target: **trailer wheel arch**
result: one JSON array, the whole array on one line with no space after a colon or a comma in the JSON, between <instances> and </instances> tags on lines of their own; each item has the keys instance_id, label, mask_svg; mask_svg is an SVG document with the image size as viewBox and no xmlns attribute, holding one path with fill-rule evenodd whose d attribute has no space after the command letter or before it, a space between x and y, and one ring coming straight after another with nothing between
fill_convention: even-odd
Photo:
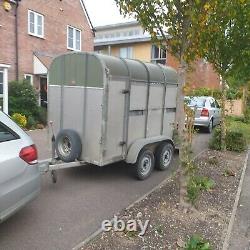
<instances>
[{"instance_id":1,"label":"trailer wheel arch","mask_svg":"<svg viewBox=\"0 0 250 250\"><path fill-rule=\"evenodd\" d=\"M130 164L135 164L142 149L148 148L152 150L154 152L159 144L163 142L167 142L169 143L175 148L173 140L167 137L159 137L155 138L145 138L137 140L129 147L125 161Z\"/></svg>"}]
</instances>

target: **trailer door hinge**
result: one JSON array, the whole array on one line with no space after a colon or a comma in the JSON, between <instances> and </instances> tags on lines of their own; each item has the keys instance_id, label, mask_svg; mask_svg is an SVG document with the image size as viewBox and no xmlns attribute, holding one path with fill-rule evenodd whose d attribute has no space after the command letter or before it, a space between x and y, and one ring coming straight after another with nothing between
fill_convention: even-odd
<instances>
[{"instance_id":1,"label":"trailer door hinge","mask_svg":"<svg viewBox=\"0 0 250 250\"><path fill-rule=\"evenodd\" d=\"M122 89L122 94L126 94L130 93L130 90L126 89L124 89L123 91Z\"/></svg>"}]
</instances>

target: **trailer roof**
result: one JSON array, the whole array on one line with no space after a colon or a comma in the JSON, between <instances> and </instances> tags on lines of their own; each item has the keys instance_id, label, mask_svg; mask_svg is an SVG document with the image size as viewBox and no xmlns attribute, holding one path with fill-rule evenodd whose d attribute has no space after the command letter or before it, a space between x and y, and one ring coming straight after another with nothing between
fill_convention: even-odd
<instances>
[{"instance_id":1,"label":"trailer roof","mask_svg":"<svg viewBox=\"0 0 250 250\"><path fill-rule=\"evenodd\" d=\"M49 85L56 85L82 86L91 87L97 87L102 88L106 78L107 74L111 77L116 78L129 78L133 81L142 81L148 83L177 84L177 73L173 68L150 63L145 63L138 60L124 59L95 53L83 52L74 52L61 55L55 58L52 63L49 70Z\"/></svg>"}]
</instances>

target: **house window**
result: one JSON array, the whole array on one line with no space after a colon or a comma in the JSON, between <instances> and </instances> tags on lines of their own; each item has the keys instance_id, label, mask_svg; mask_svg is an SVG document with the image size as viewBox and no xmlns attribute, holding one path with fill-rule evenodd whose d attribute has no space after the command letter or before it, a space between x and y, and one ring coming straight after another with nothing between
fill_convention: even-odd
<instances>
[{"instance_id":1,"label":"house window","mask_svg":"<svg viewBox=\"0 0 250 250\"><path fill-rule=\"evenodd\" d=\"M151 62L156 63L162 64L165 65L166 63L166 57L167 55L166 48L160 47L162 46L152 45L151 60Z\"/></svg>"},{"instance_id":2,"label":"house window","mask_svg":"<svg viewBox=\"0 0 250 250\"><path fill-rule=\"evenodd\" d=\"M4 96L3 95L3 73L4 75L3 71L0 71L0 97Z\"/></svg>"},{"instance_id":3,"label":"house window","mask_svg":"<svg viewBox=\"0 0 250 250\"><path fill-rule=\"evenodd\" d=\"M120 48L120 52L119 56L122 58L131 58L129 59L133 58L133 51L132 47L123 47L125 48Z\"/></svg>"},{"instance_id":4,"label":"house window","mask_svg":"<svg viewBox=\"0 0 250 250\"><path fill-rule=\"evenodd\" d=\"M78 29L71 26L68 26L67 29L67 48L71 50L81 51L81 30Z\"/></svg>"},{"instance_id":5,"label":"house window","mask_svg":"<svg viewBox=\"0 0 250 250\"><path fill-rule=\"evenodd\" d=\"M24 79L29 83L32 85L33 85L33 75L29 74L24 74Z\"/></svg>"},{"instance_id":6,"label":"house window","mask_svg":"<svg viewBox=\"0 0 250 250\"><path fill-rule=\"evenodd\" d=\"M28 11L28 33L31 35L43 38L44 36L44 16L36 12L29 10Z\"/></svg>"}]
</instances>

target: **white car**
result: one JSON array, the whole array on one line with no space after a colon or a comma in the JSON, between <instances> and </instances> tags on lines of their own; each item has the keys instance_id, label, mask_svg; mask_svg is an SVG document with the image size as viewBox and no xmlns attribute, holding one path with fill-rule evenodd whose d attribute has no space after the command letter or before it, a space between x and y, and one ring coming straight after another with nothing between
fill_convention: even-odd
<instances>
[{"instance_id":1,"label":"white car","mask_svg":"<svg viewBox=\"0 0 250 250\"><path fill-rule=\"evenodd\" d=\"M205 127L209 133L211 133L214 126L220 124L221 118L221 111L220 107L218 103L214 98L210 96L205 96L193 97L185 96L185 101L189 107L195 110L195 114L194 125L198 127Z\"/></svg>"},{"instance_id":2,"label":"white car","mask_svg":"<svg viewBox=\"0 0 250 250\"><path fill-rule=\"evenodd\" d=\"M0 111L0 223L16 212L40 193L40 173L38 167L37 154L37 150L31 138L14 122L5 114Z\"/></svg>"}]
</instances>

